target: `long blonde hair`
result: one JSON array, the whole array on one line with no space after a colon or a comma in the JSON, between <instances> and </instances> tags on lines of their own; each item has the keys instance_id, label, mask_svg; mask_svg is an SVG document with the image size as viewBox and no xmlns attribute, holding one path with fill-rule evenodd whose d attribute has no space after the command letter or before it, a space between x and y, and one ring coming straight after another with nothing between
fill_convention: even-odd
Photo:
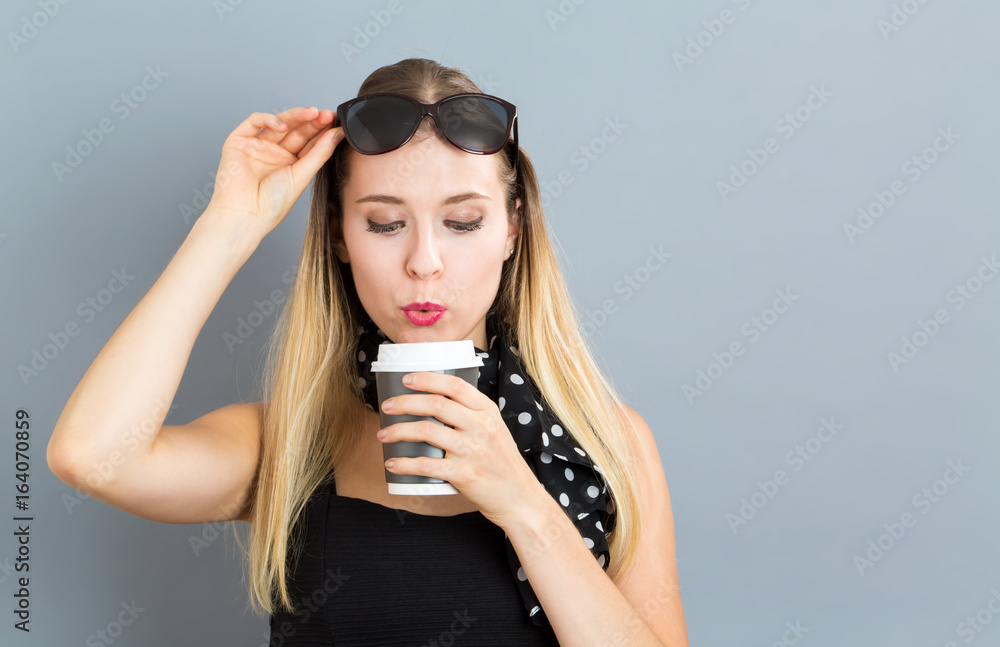
<instances>
[{"instance_id":1,"label":"long blonde hair","mask_svg":"<svg viewBox=\"0 0 1000 647\"><path fill-rule=\"evenodd\" d=\"M352 149L343 141L315 177L307 227L297 277L269 343L263 381L264 416L259 472L252 487L249 550L240 543L248 559L251 605L260 614L297 610L285 582L302 546L293 532L309 498L335 466L358 457L367 409L362 400L354 348L360 323L366 315L355 292L349 265L338 261L331 244L341 237L342 189L349 177ZM508 155L494 154L507 201L507 213L514 218L516 197L522 197L520 227L514 259L505 263L495 304L490 314L508 339L515 342L525 367L558 419L600 469L617 515L613 532L608 537L611 557L607 573L613 580L630 569L635 556L640 523L629 431L619 395L601 372L580 332L580 319L565 284L546 226L537 178L529 156L520 150L516 175ZM427 59L411 58L377 69L363 82L357 96L375 92L398 92L429 103L454 93L482 91L462 72ZM435 127L426 119L421 127Z\"/></svg>"}]
</instances>

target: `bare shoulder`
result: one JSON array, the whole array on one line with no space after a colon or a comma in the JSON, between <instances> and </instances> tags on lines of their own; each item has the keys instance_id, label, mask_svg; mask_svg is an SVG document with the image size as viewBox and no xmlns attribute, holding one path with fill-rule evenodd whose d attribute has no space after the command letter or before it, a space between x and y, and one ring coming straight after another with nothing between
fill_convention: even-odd
<instances>
[{"instance_id":1,"label":"bare shoulder","mask_svg":"<svg viewBox=\"0 0 1000 647\"><path fill-rule=\"evenodd\" d=\"M629 437L632 442L632 448L636 458L640 460L644 457L655 458L655 463L660 466L659 455L655 439L650 428L643 418L634 409L622 403L619 407L619 412L629 433Z\"/></svg>"},{"instance_id":2,"label":"bare shoulder","mask_svg":"<svg viewBox=\"0 0 1000 647\"><path fill-rule=\"evenodd\" d=\"M687 635L678 579L673 514L665 472L653 433L641 416L628 406L622 405L620 411L631 441L634 454L637 491L641 522L636 557L629 571L620 575L615 584L646 622L649 627L664 644L688 646Z\"/></svg>"}]
</instances>

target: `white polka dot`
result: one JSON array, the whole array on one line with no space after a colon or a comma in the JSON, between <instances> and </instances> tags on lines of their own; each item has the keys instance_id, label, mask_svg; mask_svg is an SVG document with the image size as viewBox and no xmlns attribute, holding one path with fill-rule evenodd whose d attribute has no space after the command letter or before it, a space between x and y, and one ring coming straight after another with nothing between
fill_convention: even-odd
<instances>
[{"instance_id":1,"label":"white polka dot","mask_svg":"<svg viewBox=\"0 0 1000 647\"><path fill-rule=\"evenodd\" d=\"M588 537L584 537L584 542L589 550L593 548L595 544L593 540Z\"/></svg>"},{"instance_id":2,"label":"white polka dot","mask_svg":"<svg viewBox=\"0 0 1000 647\"><path fill-rule=\"evenodd\" d=\"M563 434L563 430L560 425L556 424L555 424L551 426L551 431L554 436L560 436Z\"/></svg>"},{"instance_id":3,"label":"white polka dot","mask_svg":"<svg viewBox=\"0 0 1000 647\"><path fill-rule=\"evenodd\" d=\"M540 454L540 458L542 462L546 464L551 463L552 459L552 457L549 453L545 452L541 452Z\"/></svg>"},{"instance_id":4,"label":"white polka dot","mask_svg":"<svg viewBox=\"0 0 1000 647\"><path fill-rule=\"evenodd\" d=\"M515 356L519 356L519 352L518 349L513 346L511 346L509 347L511 351Z\"/></svg>"},{"instance_id":5,"label":"white polka dot","mask_svg":"<svg viewBox=\"0 0 1000 647\"><path fill-rule=\"evenodd\" d=\"M544 431L542 434L542 441L544 446L548 446L549 442L548 436Z\"/></svg>"},{"instance_id":6,"label":"white polka dot","mask_svg":"<svg viewBox=\"0 0 1000 647\"><path fill-rule=\"evenodd\" d=\"M532 419L531 414L527 412L523 412L518 415L518 420L522 425L526 425L530 423Z\"/></svg>"},{"instance_id":7,"label":"white polka dot","mask_svg":"<svg viewBox=\"0 0 1000 647\"><path fill-rule=\"evenodd\" d=\"M370 410L374 411L374 407L370 404L366 402L366 407Z\"/></svg>"},{"instance_id":8,"label":"white polka dot","mask_svg":"<svg viewBox=\"0 0 1000 647\"><path fill-rule=\"evenodd\" d=\"M567 467L565 470L565 476L567 480L571 481L574 479L574 475L573 471L569 468Z\"/></svg>"},{"instance_id":9,"label":"white polka dot","mask_svg":"<svg viewBox=\"0 0 1000 647\"><path fill-rule=\"evenodd\" d=\"M515 373L511 373L510 379L512 383L520 385L524 383L524 382L523 378L519 375Z\"/></svg>"},{"instance_id":10,"label":"white polka dot","mask_svg":"<svg viewBox=\"0 0 1000 647\"><path fill-rule=\"evenodd\" d=\"M543 409L540 403L536 402L538 401L536 399L535 404L538 410L543 410Z\"/></svg>"},{"instance_id":11,"label":"white polka dot","mask_svg":"<svg viewBox=\"0 0 1000 647\"><path fill-rule=\"evenodd\" d=\"M526 581L526 576L522 566L520 567L517 572L517 578L521 581Z\"/></svg>"},{"instance_id":12,"label":"white polka dot","mask_svg":"<svg viewBox=\"0 0 1000 647\"><path fill-rule=\"evenodd\" d=\"M505 403L505 399L502 395L498 400L499 410L503 410Z\"/></svg>"},{"instance_id":13,"label":"white polka dot","mask_svg":"<svg viewBox=\"0 0 1000 647\"><path fill-rule=\"evenodd\" d=\"M599 565L603 568L604 565L606 560L605 561L605 557L603 554L599 556L597 562L598 560Z\"/></svg>"},{"instance_id":14,"label":"white polka dot","mask_svg":"<svg viewBox=\"0 0 1000 647\"><path fill-rule=\"evenodd\" d=\"M554 453L554 457L555 456L560 459L565 461L566 459L567 461L566 457L557 453Z\"/></svg>"},{"instance_id":15,"label":"white polka dot","mask_svg":"<svg viewBox=\"0 0 1000 647\"><path fill-rule=\"evenodd\" d=\"M570 501L568 495L564 493L560 493L559 499L560 503L564 506L568 506Z\"/></svg>"},{"instance_id":16,"label":"white polka dot","mask_svg":"<svg viewBox=\"0 0 1000 647\"><path fill-rule=\"evenodd\" d=\"M590 514L587 512L583 512L579 514L578 515L578 520L582 519L588 516Z\"/></svg>"},{"instance_id":17,"label":"white polka dot","mask_svg":"<svg viewBox=\"0 0 1000 647\"><path fill-rule=\"evenodd\" d=\"M365 350L359 350L358 357L358 361L360 362L364 362L365 360L366 355L364 351Z\"/></svg>"},{"instance_id":18,"label":"white polka dot","mask_svg":"<svg viewBox=\"0 0 1000 647\"><path fill-rule=\"evenodd\" d=\"M609 514L613 514L615 509L615 506L613 501L609 496L606 507L606 512Z\"/></svg>"},{"instance_id":19,"label":"white polka dot","mask_svg":"<svg viewBox=\"0 0 1000 647\"><path fill-rule=\"evenodd\" d=\"M536 605L532 609L529 614L529 616L532 616L540 610L540 606Z\"/></svg>"},{"instance_id":20,"label":"white polka dot","mask_svg":"<svg viewBox=\"0 0 1000 647\"><path fill-rule=\"evenodd\" d=\"M579 447L575 447L574 450L582 456L586 456L585 452L580 448Z\"/></svg>"},{"instance_id":21,"label":"white polka dot","mask_svg":"<svg viewBox=\"0 0 1000 647\"><path fill-rule=\"evenodd\" d=\"M591 498L595 498L598 496L599 492L598 488L594 486L589 486L587 489L587 495Z\"/></svg>"},{"instance_id":22,"label":"white polka dot","mask_svg":"<svg viewBox=\"0 0 1000 647\"><path fill-rule=\"evenodd\" d=\"M603 532L604 530L600 520L598 520L597 522L596 520L595 526L597 529Z\"/></svg>"},{"instance_id":23,"label":"white polka dot","mask_svg":"<svg viewBox=\"0 0 1000 647\"><path fill-rule=\"evenodd\" d=\"M363 379L365 378L358 377L358 383L359 387L363 389L367 386L367 382Z\"/></svg>"}]
</instances>

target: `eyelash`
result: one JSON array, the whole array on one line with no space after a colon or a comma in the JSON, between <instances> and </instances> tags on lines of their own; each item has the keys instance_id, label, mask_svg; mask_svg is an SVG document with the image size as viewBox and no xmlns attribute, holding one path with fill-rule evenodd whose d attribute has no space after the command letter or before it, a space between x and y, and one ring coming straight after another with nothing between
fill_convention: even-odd
<instances>
[{"instance_id":1,"label":"eyelash","mask_svg":"<svg viewBox=\"0 0 1000 647\"><path fill-rule=\"evenodd\" d=\"M373 222L369 220L366 231L374 233L392 233L396 230L392 228L399 226L395 223L390 223L383 225ZM454 223L458 225L455 229L460 233L468 233L482 228L481 218L470 223Z\"/></svg>"}]
</instances>

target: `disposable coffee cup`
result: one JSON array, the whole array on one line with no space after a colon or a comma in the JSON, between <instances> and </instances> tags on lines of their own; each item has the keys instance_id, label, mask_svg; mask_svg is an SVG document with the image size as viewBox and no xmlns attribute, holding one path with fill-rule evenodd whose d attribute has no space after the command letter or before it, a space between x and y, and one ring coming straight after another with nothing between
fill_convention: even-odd
<instances>
[{"instance_id":1,"label":"disposable coffee cup","mask_svg":"<svg viewBox=\"0 0 1000 647\"><path fill-rule=\"evenodd\" d=\"M445 424L433 417L407 414L391 415L383 412L381 406L384 400L403 394L429 392L409 389L401 383L402 377L408 373L417 372L432 372L458 376L476 388L478 384L478 367L483 366L483 360L476 352L472 340L440 342L421 342L394 344L384 343L379 346L378 358L371 363L371 370L376 379L380 421L382 427L402 422L428 420L440 424ZM385 476L389 494L439 495L460 493L453 485L441 479L416 474L398 474L385 469ZM444 450L426 442L420 441L399 441L391 443L383 443L383 459L426 456L433 458L445 458Z\"/></svg>"}]
</instances>

